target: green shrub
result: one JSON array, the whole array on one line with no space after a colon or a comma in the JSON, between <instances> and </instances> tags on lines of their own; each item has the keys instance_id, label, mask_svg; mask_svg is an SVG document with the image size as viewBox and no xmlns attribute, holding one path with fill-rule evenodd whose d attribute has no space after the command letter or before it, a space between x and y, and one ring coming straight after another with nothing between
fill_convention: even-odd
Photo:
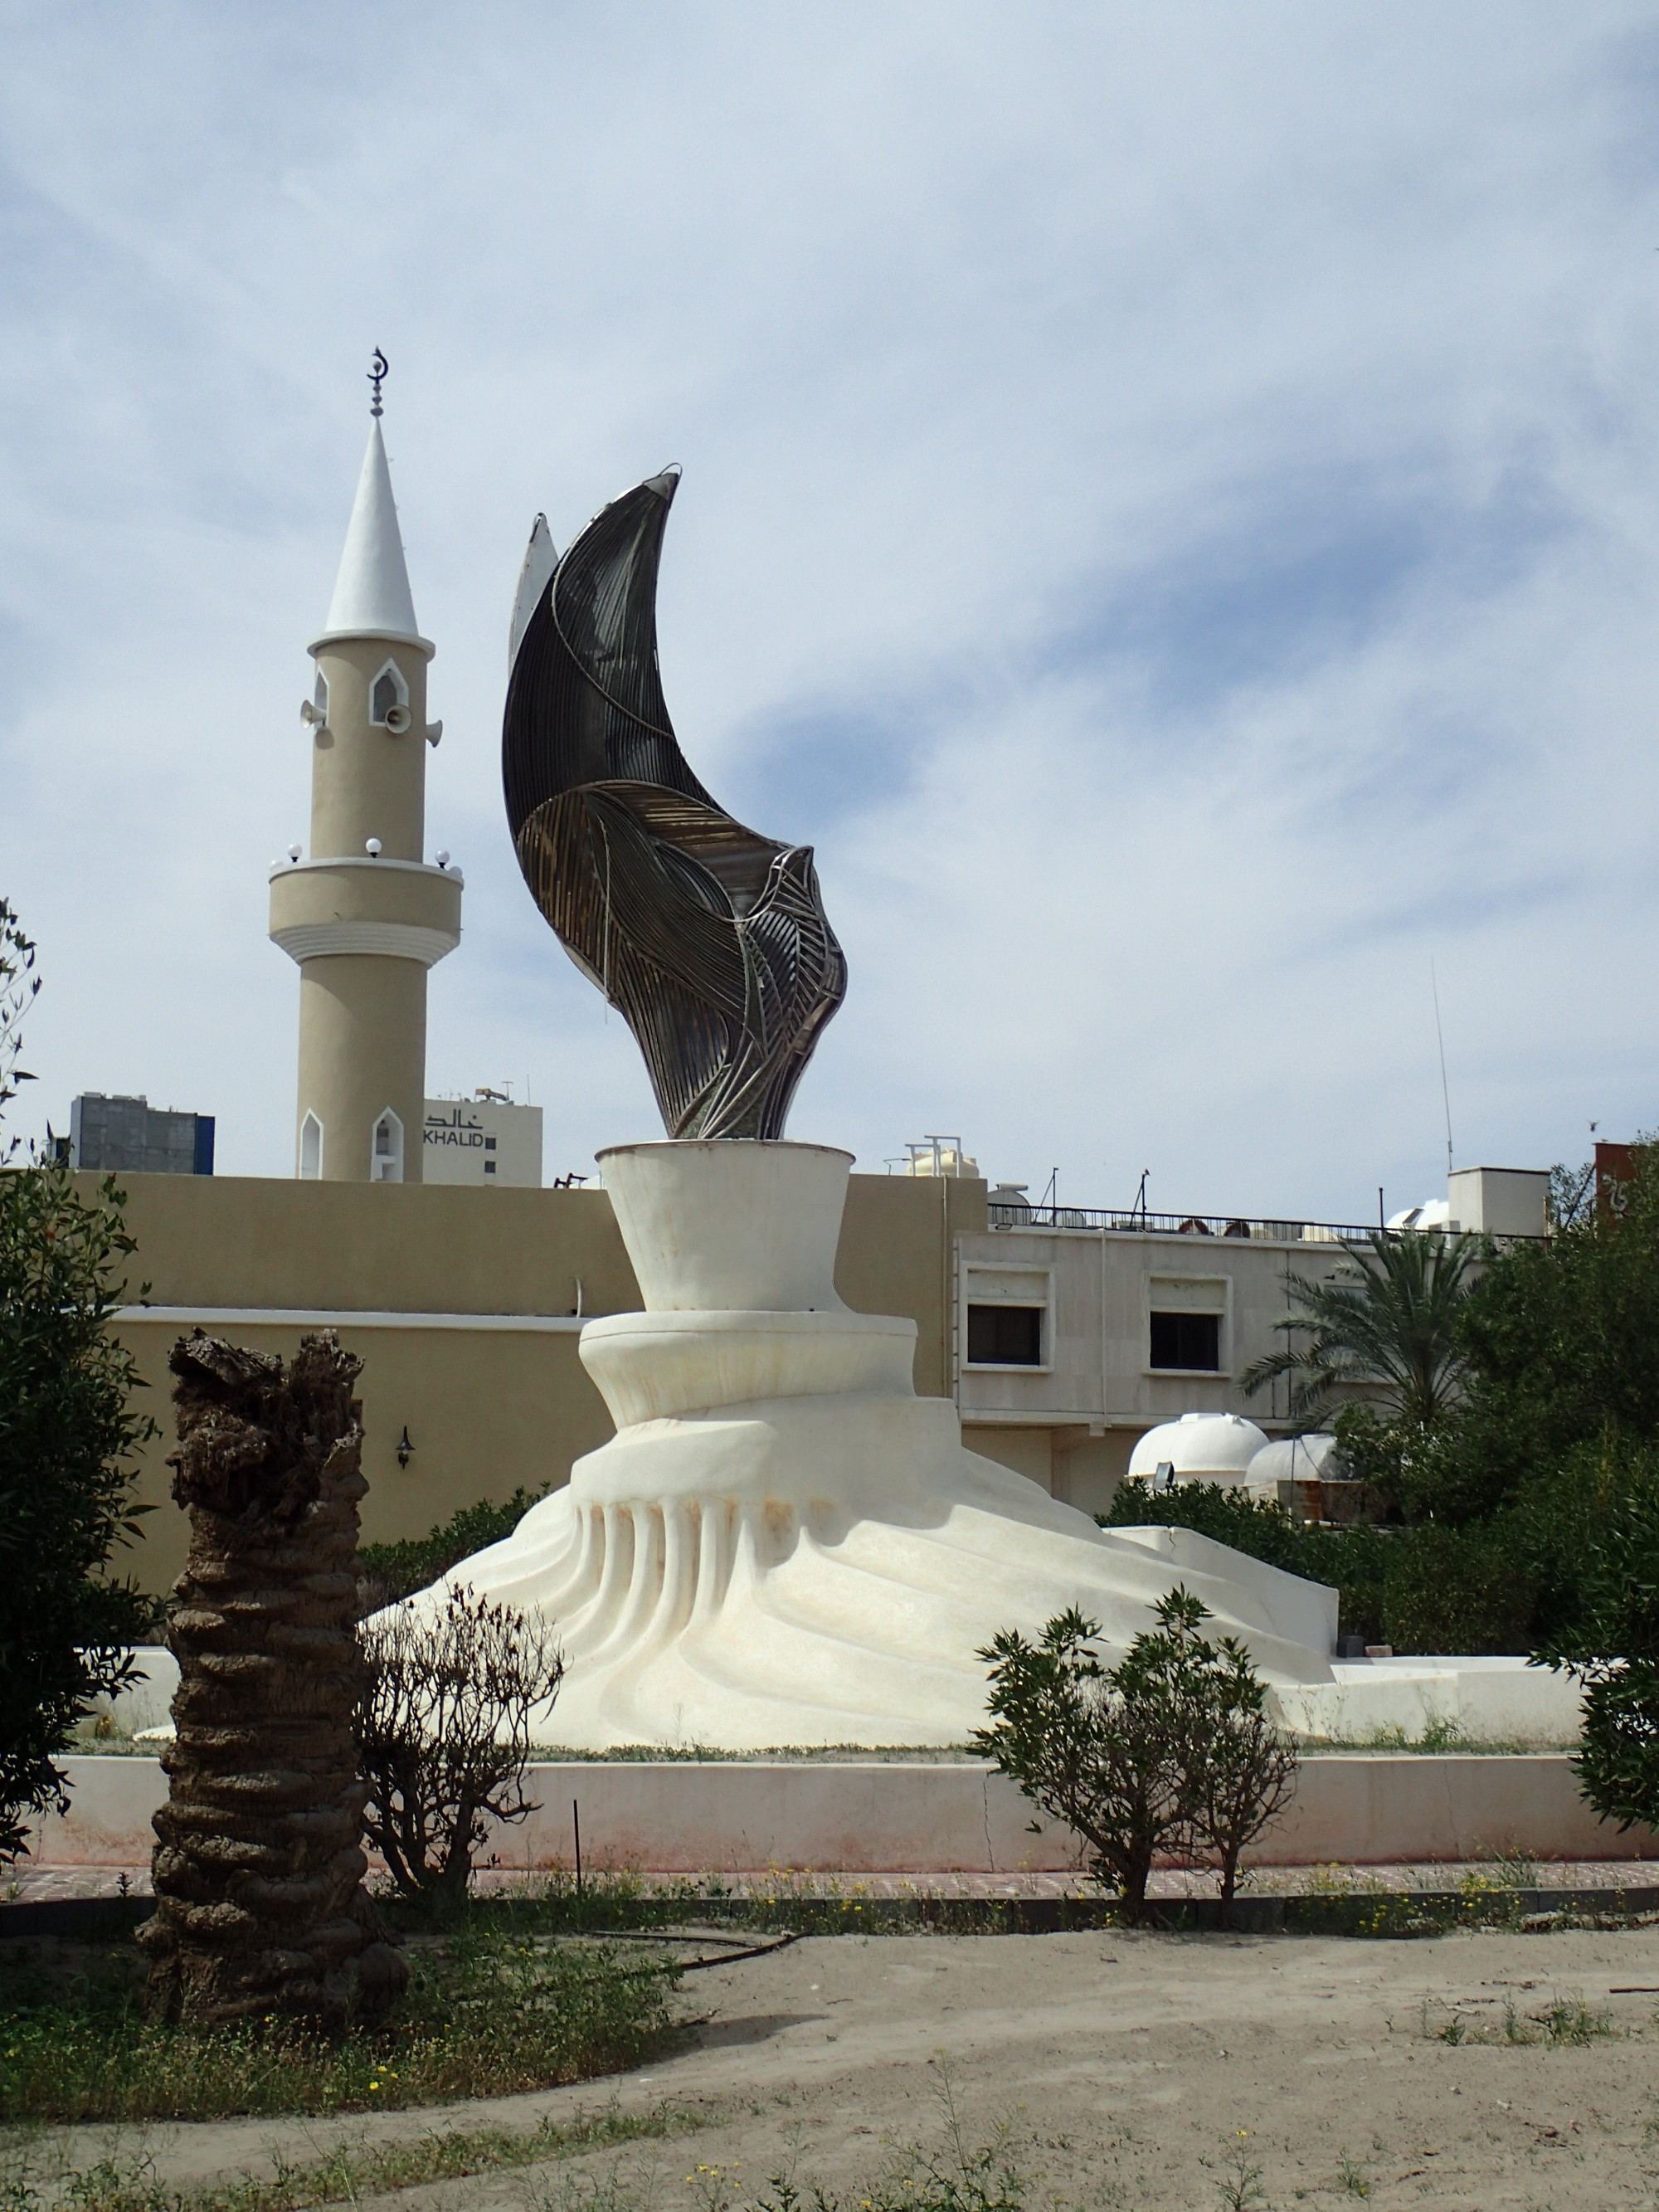
<instances>
[{"instance_id":1,"label":"green shrub","mask_svg":"<svg viewBox=\"0 0 1659 2212\"><path fill-rule=\"evenodd\" d=\"M1144 1918L1147 1879L1161 1850L1192 1864L1214 1855L1220 1865L1224 1919L1230 1917L1240 1854L1288 1802L1297 1763L1295 1750L1267 1721L1265 1689L1242 1647L1230 1636L1211 1641L1201 1631L1209 1613L1197 1598L1179 1585L1156 1606L1157 1627L1138 1635L1115 1666L1107 1669L1091 1648L1102 1630L1073 1607L1049 1620L1036 1644L1014 1630L1002 1632L979 1655L990 1664L989 1729L975 1732L974 1745L1044 1809L1069 1826L1092 1850L1091 1878L1117 1891L1126 1918Z\"/></svg>"},{"instance_id":2,"label":"green shrub","mask_svg":"<svg viewBox=\"0 0 1659 2212\"><path fill-rule=\"evenodd\" d=\"M1572 1471L1582 1497L1593 1498L1599 1510L1598 1524L1582 1547L1575 1617L1536 1654L1544 1662L1564 1665L1578 1676L1585 1688L1583 1745L1575 1764L1583 1796L1596 1811L1624 1829L1638 1824L1659 1826L1659 1450L1620 1450L1581 1455Z\"/></svg>"},{"instance_id":3,"label":"green shrub","mask_svg":"<svg viewBox=\"0 0 1659 2212\"><path fill-rule=\"evenodd\" d=\"M1096 1517L1102 1528L1152 1525L1186 1528L1283 1570L1338 1589L1340 1632L1360 1634L1373 1642L1384 1640L1384 1586L1389 1534L1367 1526L1333 1530L1300 1522L1277 1501L1252 1498L1231 1485L1194 1483L1158 1492L1140 1481L1121 1483L1108 1513Z\"/></svg>"},{"instance_id":4,"label":"green shrub","mask_svg":"<svg viewBox=\"0 0 1659 2212\"><path fill-rule=\"evenodd\" d=\"M1187 1528L1288 1571L1306 1575L1306 1527L1276 1501L1252 1498L1233 1486L1196 1482L1155 1491L1145 1481L1121 1482L1107 1513L1096 1518L1102 1528L1150 1525Z\"/></svg>"},{"instance_id":5,"label":"green shrub","mask_svg":"<svg viewBox=\"0 0 1659 2212\"><path fill-rule=\"evenodd\" d=\"M1255 1499L1226 1485L1190 1484L1157 1492L1139 1482L1121 1484L1107 1515L1096 1517L1103 1528L1152 1525L1186 1528L1288 1571L1338 1589L1340 1630L1407 1654L1519 1655L1531 1650L1539 1580L1520 1522L1513 1516L1460 1528L1430 1522L1410 1528L1332 1528L1302 1522L1276 1502Z\"/></svg>"},{"instance_id":6,"label":"green shrub","mask_svg":"<svg viewBox=\"0 0 1659 2212\"><path fill-rule=\"evenodd\" d=\"M532 1493L520 1487L504 1504L484 1500L463 1508L423 1537L390 1543L362 1545L358 1553L360 1572L369 1584L374 1604L388 1603L427 1587L462 1560L513 1534L526 1513L547 1493L546 1489Z\"/></svg>"},{"instance_id":7,"label":"green shrub","mask_svg":"<svg viewBox=\"0 0 1659 2212\"><path fill-rule=\"evenodd\" d=\"M1515 1534L1507 1521L1494 1524L1452 1527L1433 1522L1385 1533L1386 1567L1383 1583L1383 1638L1403 1654L1521 1655L1530 1650L1537 1585L1518 1560Z\"/></svg>"}]
</instances>

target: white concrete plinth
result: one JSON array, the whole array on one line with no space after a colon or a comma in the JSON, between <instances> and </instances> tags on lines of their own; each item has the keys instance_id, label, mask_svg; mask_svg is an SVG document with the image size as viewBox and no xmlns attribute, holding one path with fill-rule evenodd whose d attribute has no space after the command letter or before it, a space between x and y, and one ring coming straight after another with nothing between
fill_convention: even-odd
<instances>
[{"instance_id":1,"label":"white concrete plinth","mask_svg":"<svg viewBox=\"0 0 1659 2212\"><path fill-rule=\"evenodd\" d=\"M1582 1729L1582 1686L1565 1671L1529 1666L1522 1657L1423 1656L1334 1664L1331 1683L1281 1687L1278 1698L1285 1724L1304 1735L1372 1745L1396 1734L1408 1744L1433 1739L1437 1730L1447 1743L1499 1743L1544 1747L1576 1743Z\"/></svg>"},{"instance_id":2,"label":"white concrete plinth","mask_svg":"<svg viewBox=\"0 0 1659 2212\"><path fill-rule=\"evenodd\" d=\"M483 1850L503 1868L532 1871L574 1863L573 1803L578 1808L586 1865L706 1875L785 1867L828 1873L1064 1872L1078 1865L1079 1844L1069 1831L1040 1814L1011 1780L976 1763L838 1760L818 1762L534 1762L526 1773L526 1794L536 1808L523 1825L491 1829ZM1651 1879L1659 1836L1601 1823L1583 1799L1565 1755L1355 1754L1317 1754L1303 1760L1289 1809L1245 1856L1261 1867L1468 1861L1516 1850L1541 1861L1632 1860L1632 1881ZM63 1761L70 1795L68 1814L44 1816L31 1836L32 1868L145 1865L155 1845L150 1816L167 1799L167 1778L153 1758L73 1756Z\"/></svg>"},{"instance_id":3,"label":"white concrete plinth","mask_svg":"<svg viewBox=\"0 0 1659 2212\"><path fill-rule=\"evenodd\" d=\"M629 1743L757 1749L781 1746L961 1744L983 1720L987 1668L976 1654L1001 1629L1035 1631L1067 1606L1096 1618L1117 1650L1152 1623L1154 1603L1179 1581L1194 1590L1276 1686L1331 1684L1336 1595L1182 1530L1103 1530L1026 1479L963 1449L954 1407L914 1395L914 1323L848 1313L835 1293L833 1267L851 1156L823 1147L763 1142L658 1142L608 1150L601 1164L647 1310L590 1322L580 1350L618 1426L614 1440L576 1462L568 1486L533 1509L510 1539L473 1557L412 1604L432 1606L448 1583L465 1583L556 1623L568 1673L543 1735L588 1750Z\"/></svg>"}]
</instances>

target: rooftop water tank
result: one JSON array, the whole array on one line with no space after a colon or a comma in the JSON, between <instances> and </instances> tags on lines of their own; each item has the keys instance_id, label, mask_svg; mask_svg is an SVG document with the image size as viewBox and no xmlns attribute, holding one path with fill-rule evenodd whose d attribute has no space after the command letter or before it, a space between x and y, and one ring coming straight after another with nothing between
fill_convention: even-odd
<instances>
[{"instance_id":1,"label":"rooftop water tank","mask_svg":"<svg viewBox=\"0 0 1659 2212\"><path fill-rule=\"evenodd\" d=\"M1281 1480L1346 1480L1350 1472L1338 1448L1336 1437L1328 1432L1315 1432L1298 1437L1278 1439L1267 1444L1250 1463L1248 1478L1250 1489L1277 1496L1277 1484Z\"/></svg>"},{"instance_id":2,"label":"rooftop water tank","mask_svg":"<svg viewBox=\"0 0 1659 2212\"><path fill-rule=\"evenodd\" d=\"M1162 1424L1146 1432L1133 1448L1127 1472L1130 1478L1155 1476L1161 1466L1172 1468L1176 1481L1241 1483L1255 1455L1268 1441L1264 1432L1251 1421L1232 1413L1188 1413L1176 1421Z\"/></svg>"}]
</instances>

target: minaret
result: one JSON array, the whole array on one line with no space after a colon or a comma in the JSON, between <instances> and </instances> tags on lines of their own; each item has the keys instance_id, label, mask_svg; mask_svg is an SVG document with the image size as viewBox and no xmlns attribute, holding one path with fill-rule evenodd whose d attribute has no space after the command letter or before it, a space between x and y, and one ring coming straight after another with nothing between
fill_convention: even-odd
<instances>
[{"instance_id":1,"label":"minaret","mask_svg":"<svg viewBox=\"0 0 1659 2212\"><path fill-rule=\"evenodd\" d=\"M314 696L300 709L313 744L310 858L271 871L270 935L301 968L296 1169L301 1178L346 1182L421 1182L424 1109L427 969L459 944L463 879L446 861L428 866L423 858L425 757L443 725L426 722L426 673L435 647L418 634L380 426L384 356L375 356L371 429L325 629L308 648L318 665Z\"/></svg>"}]
</instances>

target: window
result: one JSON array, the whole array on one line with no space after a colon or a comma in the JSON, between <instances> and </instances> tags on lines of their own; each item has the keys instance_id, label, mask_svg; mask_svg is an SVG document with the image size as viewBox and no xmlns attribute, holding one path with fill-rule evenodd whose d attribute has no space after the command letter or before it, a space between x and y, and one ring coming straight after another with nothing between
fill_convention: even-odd
<instances>
[{"instance_id":1,"label":"window","mask_svg":"<svg viewBox=\"0 0 1659 2212\"><path fill-rule=\"evenodd\" d=\"M322 1174L324 1132L322 1124L313 1112L307 1111L301 1130L299 1175L301 1179L320 1179Z\"/></svg>"},{"instance_id":2,"label":"window","mask_svg":"<svg viewBox=\"0 0 1659 2212\"><path fill-rule=\"evenodd\" d=\"M1154 1369L1216 1371L1220 1370L1221 1316L1218 1313L1153 1311L1150 1315L1150 1366Z\"/></svg>"},{"instance_id":3,"label":"window","mask_svg":"<svg viewBox=\"0 0 1659 2212\"><path fill-rule=\"evenodd\" d=\"M407 728L408 685L395 661L388 660L376 676L371 688L370 720L373 725L394 728ZM400 723L398 718L398 709L406 710Z\"/></svg>"},{"instance_id":4,"label":"window","mask_svg":"<svg viewBox=\"0 0 1659 2212\"><path fill-rule=\"evenodd\" d=\"M401 1182L403 1179L403 1127L400 1118L389 1108L383 1112L374 1126L370 1172L372 1180L378 1182Z\"/></svg>"},{"instance_id":5,"label":"window","mask_svg":"<svg viewBox=\"0 0 1659 2212\"><path fill-rule=\"evenodd\" d=\"M1042 1363L1042 1307L971 1304L968 1306L968 1359L969 1364L1041 1366Z\"/></svg>"},{"instance_id":6,"label":"window","mask_svg":"<svg viewBox=\"0 0 1659 2212\"><path fill-rule=\"evenodd\" d=\"M985 1368L1048 1371L1054 1345L1054 1284L1052 1268L1014 1261L994 1265L987 1261L969 1261L962 1268L958 1291L957 1355L962 1373Z\"/></svg>"}]
</instances>

